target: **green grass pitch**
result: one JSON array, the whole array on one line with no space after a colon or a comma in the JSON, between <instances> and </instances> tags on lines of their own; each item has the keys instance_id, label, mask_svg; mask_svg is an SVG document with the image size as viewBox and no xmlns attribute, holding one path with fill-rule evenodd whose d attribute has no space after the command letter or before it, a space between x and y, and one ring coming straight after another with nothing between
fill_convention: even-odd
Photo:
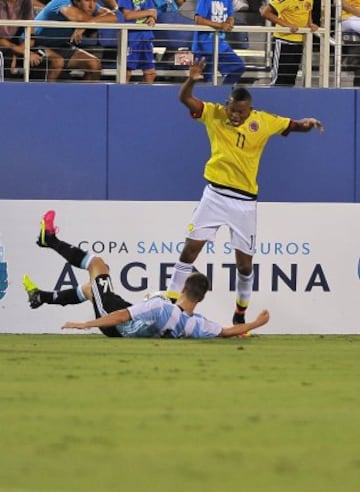
<instances>
[{"instance_id":1,"label":"green grass pitch","mask_svg":"<svg viewBox=\"0 0 360 492\"><path fill-rule=\"evenodd\" d=\"M151 340L109 339L100 335L3 335L0 339L0 492L7 492L234 492L359 492L360 485L360 336L255 336L248 339L214 340Z\"/></svg>"}]
</instances>

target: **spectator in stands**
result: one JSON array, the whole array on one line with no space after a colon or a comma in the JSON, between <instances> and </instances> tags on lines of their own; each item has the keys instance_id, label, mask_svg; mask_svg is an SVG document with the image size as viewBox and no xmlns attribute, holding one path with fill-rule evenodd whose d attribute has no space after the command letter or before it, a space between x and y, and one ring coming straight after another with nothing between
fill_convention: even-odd
<instances>
[{"instance_id":1,"label":"spectator in stands","mask_svg":"<svg viewBox=\"0 0 360 492\"><path fill-rule=\"evenodd\" d=\"M92 327L98 327L106 335L110 337L129 337L206 338L240 336L248 331L266 324L269 319L269 311L263 311L253 322L224 328L219 324L208 320L194 311L198 303L202 301L209 288L209 281L204 274L197 272L188 277L176 305L171 304L165 297L157 295L146 301L133 305L126 301L120 296L114 293L108 267L101 258L87 252L58 238L57 233L57 228L54 224L55 211L49 210L43 217L38 242L39 246L52 249L74 266L88 271L90 277L88 283L75 289L67 289L63 291L42 291L31 280L28 275L24 276L23 284L27 293L31 309L36 309L44 303L62 305L76 304L89 300L93 303L96 319L85 323L69 322L65 324L64 328L86 329Z\"/></svg>"},{"instance_id":2,"label":"spectator in stands","mask_svg":"<svg viewBox=\"0 0 360 492\"><path fill-rule=\"evenodd\" d=\"M21 36L23 29L15 26L0 26L0 80L17 72L19 67L23 65L23 59L25 47L24 39ZM0 19L5 20L33 20L33 4L31 0L0 0ZM30 51L30 65L33 69L32 73L35 78L37 72L40 77L40 70L43 76L48 62L51 69L54 73L61 60L52 50L45 50L43 51L34 49Z\"/></svg>"},{"instance_id":3,"label":"spectator in stands","mask_svg":"<svg viewBox=\"0 0 360 492\"><path fill-rule=\"evenodd\" d=\"M223 84L234 84L238 82L245 69L244 61L234 51L225 39L226 33L232 31L234 24L234 14L232 0L198 0L195 11L195 24L202 26L208 26L220 31L219 40L219 48L218 67L220 72L224 77ZM213 80L214 32L195 32L193 37L192 50L196 59L206 58L206 70L204 73L204 82Z\"/></svg>"},{"instance_id":4,"label":"spectator in stands","mask_svg":"<svg viewBox=\"0 0 360 492\"><path fill-rule=\"evenodd\" d=\"M291 33L275 32L273 36L272 85L293 86L295 85L298 69L302 59L303 49L304 35L297 32L300 28L309 28L314 32L320 27L312 22L312 16L313 0L270 0L268 5L260 8L261 15L277 26L282 27L288 27Z\"/></svg>"},{"instance_id":5,"label":"spectator in stands","mask_svg":"<svg viewBox=\"0 0 360 492\"><path fill-rule=\"evenodd\" d=\"M146 29L142 30L128 30L128 37L127 75L127 82L131 82L132 72L137 69L141 69L143 73L143 81L146 83L153 83L156 77L155 64L153 50L153 43L154 35L151 30ZM157 18L157 9L153 0L118 0L118 7L124 18L125 22L147 25L151 27L155 25Z\"/></svg>"},{"instance_id":6,"label":"spectator in stands","mask_svg":"<svg viewBox=\"0 0 360 492\"><path fill-rule=\"evenodd\" d=\"M76 69L84 71L84 80L93 81L99 80L101 71L101 60L93 54L76 46L81 42L85 29L76 29L64 26L64 28L42 27L35 27L34 32L34 38L38 46L44 46L51 49L60 55L62 63L61 70L54 74L50 73L53 78L57 78L64 68L70 71ZM116 14L108 9L97 4L95 0L51 0L39 13L34 20L43 21L63 21L105 23L109 22L113 23L117 22L117 18Z\"/></svg>"}]
</instances>

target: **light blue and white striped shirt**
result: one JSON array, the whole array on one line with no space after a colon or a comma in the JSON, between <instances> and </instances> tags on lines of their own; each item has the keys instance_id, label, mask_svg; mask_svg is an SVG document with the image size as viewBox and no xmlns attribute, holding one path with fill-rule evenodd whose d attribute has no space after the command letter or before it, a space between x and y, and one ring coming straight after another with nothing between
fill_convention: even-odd
<instances>
[{"instance_id":1,"label":"light blue and white striped shirt","mask_svg":"<svg viewBox=\"0 0 360 492\"><path fill-rule=\"evenodd\" d=\"M141 303L131 306L127 308L131 316L131 321L117 326L119 333L125 337L162 337L166 336L172 338L210 338L218 336L222 329L221 325L215 322L207 320L205 317L197 313L190 315L183 311L179 306L172 304L158 296Z\"/></svg>"}]
</instances>

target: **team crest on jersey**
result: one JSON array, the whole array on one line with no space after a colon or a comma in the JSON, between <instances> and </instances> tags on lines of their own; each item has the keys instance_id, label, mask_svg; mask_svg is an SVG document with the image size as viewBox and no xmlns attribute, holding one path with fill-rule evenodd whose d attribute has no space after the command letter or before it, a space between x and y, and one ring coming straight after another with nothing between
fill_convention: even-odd
<instances>
[{"instance_id":1,"label":"team crest on jersey","mask_svg":"<svg viewBox=\"0 0 360 492\"><path fill-rule=\"evenodd\" d=\"M259 126L258 122L254 121L251 121L249 124L249 130L252 132L257 132L259 130Z\"/></svg>"},{"instance_id":2,"label":"team crest on jersey","mask_svg":"<svg viewBox=\"0 0 360 492\"><path fill-rule=\"evenodd\" d=\"M309 11L312 10L312 6L310 2L305 2L304 6L305 10Z\"/></svg>"}]
</instances>

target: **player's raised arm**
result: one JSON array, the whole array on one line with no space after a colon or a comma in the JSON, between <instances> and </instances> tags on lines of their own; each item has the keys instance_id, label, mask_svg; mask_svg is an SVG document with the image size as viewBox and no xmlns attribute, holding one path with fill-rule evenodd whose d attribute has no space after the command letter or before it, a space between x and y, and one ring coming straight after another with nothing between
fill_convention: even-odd
<instances>
[{"instance_id":1,"label":"player's raised arm","mask_svg":"<svg viewBox=\"0 0 360 492\"><path fill-rule=\"evenodd\" d=\"M189 76L186 80L182 85L180 89L179 96L180 101L186 106L187 106L193 116L196 117L200 115L202 111L203 107L202 101L197 98L193 96L193 88L195 84L203 79L203 71L206 65L205 57L200 60L196 59L190 67L189 72Z\"/></svg>"},{"instance_id":2,"label":"player's raised arm","mask_svg":"<svg viewBox=\"0 0 360 492\"><path fill-rule=\"evenodd\" d=\"M270 314L268 310L263 310L257 317L254 321L235 325L231 327L227 328L223 328L218 336L227 338L228 337L240 336L250 331L260 327L264 325L268 322L270 318Z\"/></svg>"}]
</instances>

